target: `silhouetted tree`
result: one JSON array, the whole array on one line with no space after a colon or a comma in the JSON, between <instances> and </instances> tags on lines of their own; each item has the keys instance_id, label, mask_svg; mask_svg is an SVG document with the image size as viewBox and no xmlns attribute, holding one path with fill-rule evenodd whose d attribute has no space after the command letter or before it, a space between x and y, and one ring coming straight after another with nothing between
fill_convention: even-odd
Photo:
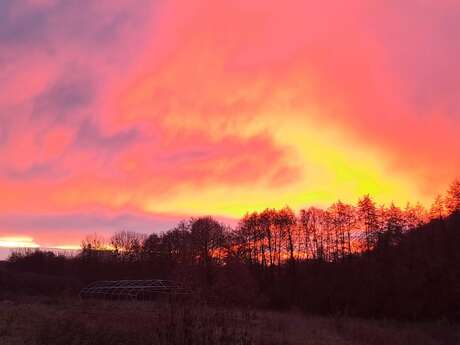
<instances>
[{"instance_id":1,"label":"silhouetted tree","mask_svg":"<svg viewBox=\"0 0 460 345\"><path fill-rule=\"evenodd\" d=\"M357 215L358 221L360 225L364 232L365 248L368 251L372 250L375 245L378 238L379 230L379 221L378 212L375 203L369 195L366 195L358 201L357 211Z\"/></svg>"},{"instance_id":2,"label":"silhouetted tree","mask_svg":"<svg viewBox=\"0 0 460 345\"><path fill-rule=\"evenodd\" d=\"M113 248L114 252L123 259L128 260L137 260L141 254L142 248L145 240L147 236L145 234L128 231L122 231L114 234L110 239L110 243Z\"/></svg>"},{"instance_id":3,"label":"silhouetted tree","mask_svg":"<svg viewBox=\"0 0 460 345\"><path fill-rule=\"evenodd\" d=\"M447 211L451 214L455 212L460 212L460 179L457 179L452 182L447 192L446 199L445 199Z\"/></svg>"},{"instance_id":4,"label":"silhouetted tree","mask_svg":"<svg viewBox=\"0 0 460 345\"><path fill-rule=\"evenodd\" d=\"M226 231L225 226L211 217L202 217L192 221L191 225L190 234L193 256L197 263L202 266L205 272L207 283L211 285L214 267L221 263L226 253L227 246L226 245Z\"/></svg>"},{"instance_id":5,"label":"silhouetted tree","mask_svg":"<svg viewBox=\"0 0 460 345\"><path fill-rule=\"evenodd\" d=\"M444 198L439 194L438 194L435 199L432 205L431 206L429 213L429 218L432 219L443 219L447 214L447 210L446 210Z\"/></svg>"},{"instance_id":6,"label":"silhouetted tree","mask_svg":"<svg viewBox=\"0 0 460 345\"><path fill-rule=\"evenodd\" d=\"M383 220L385 225L385 231L379 234L379 238L380 246L388 247L397 245L402 237L403 232L405 223L404 216L402 210L398 207L391 203L390 207L385 211Z\"/></svg>"},{"instance_id":7,"label":"silhouetted tree","mask_svg":"<svg viewBox=\"0 0 460 345\"><path fill-rule=\"evenodd\" d=\"M351 244L351 233L355 223L355 213L353 207L350 205L345 204L340 201L335 203L328 209L330 214L332 225L334 229L335 245L335 253L334 255L336 259L343 258L352 253Z\"/></svg>"},{"instance_id":8,"label":"silhouetted tree","mask_svg":"<svg viewBox=\"0 0 460 345\"><path fill-rule=\"evenodd\" d=\"M81 244L81 247L83 251L96 251L103 250L107 249L107 241L101 236L96 233L88 235L82 240Z\"/></svg>"},{"instance_id":9,"label":"silhouetted tree","mask_svg":"<svg viewBox=\"0 0 460 345\"><path fill-rule=\"evenodd\" d=\"M155 258L165 254L165 252L162 243L162 239L158 234L154 233L153 233L146 238L143 244L143 254L150 258Z\"/></svg>"},{"instance_id":10,"label":"silhouetted tree","mask_svg":"<svg viewBox=\"0 0 460 345\"><path fill-rule=\"evenodd\" d=\"M170 265L173 266L179 264L189 264L194 262L194 256L192 248L192 243L190 231L191 223L190 221L182 221L174 228L168 231L161 236L162 246L167 254Z\"/></svg>"},{"instance_id":11,"label":"silhouetted tree","mask_svg":"<svg viewBox=\"0 0 460 345\"><path fill-rule=\"evenodd\" d=\"M404 230L406 231L417 227L427 222L428 217L427 213L424 207L418 202L414 207L409 203L407 203L406 207L403 212L404 222Z\"/></svg>"}]
</instances>

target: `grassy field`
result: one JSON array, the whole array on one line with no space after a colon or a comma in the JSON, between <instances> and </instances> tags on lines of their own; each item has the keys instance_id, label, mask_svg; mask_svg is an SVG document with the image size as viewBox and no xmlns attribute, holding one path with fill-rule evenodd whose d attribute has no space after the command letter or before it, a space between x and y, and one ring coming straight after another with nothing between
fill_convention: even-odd
<instances>
[{"instance_id":1,"label":"grassy field","mask_svg":"<svg viewBox=\"0 0 460 345\"><path fill-rule=\"evenodd\" d=\"M0 302L0 345L26 344L43 345L155 345L189 345L198 344L202 345L233 344L249 345L290 344L329 344L334 345L357 344L389 345L460 344L458 328L443 322L413 324L387 321L373 321L340 317L329 317L307 316L294 311L286 312L250 311L211 308L194 303L101 302L57 299L31 299L25 300Z\"/></svg>"}]
</instances>

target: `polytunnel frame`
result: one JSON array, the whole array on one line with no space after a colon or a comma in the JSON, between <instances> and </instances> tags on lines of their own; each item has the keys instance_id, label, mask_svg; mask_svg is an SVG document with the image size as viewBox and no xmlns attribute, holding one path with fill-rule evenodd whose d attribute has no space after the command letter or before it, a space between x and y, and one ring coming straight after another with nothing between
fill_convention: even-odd
<instances>
[{"instance_id":1,"label":"polytunnel frame","mask_svg":"<svg viewBox=\"0 0 460 345\"><path fill-rule=\"evenodd\" d=\"M107 280L94 282L81 290L79 294L80 298L85 299L92 298L110 300L150 300L155 298L162 294L171 295L181 295L190 294L191 290L186 288L178 282L167 280L155 279L153 280L115 280L111 281Z\"/></svg>"}]
</instances>

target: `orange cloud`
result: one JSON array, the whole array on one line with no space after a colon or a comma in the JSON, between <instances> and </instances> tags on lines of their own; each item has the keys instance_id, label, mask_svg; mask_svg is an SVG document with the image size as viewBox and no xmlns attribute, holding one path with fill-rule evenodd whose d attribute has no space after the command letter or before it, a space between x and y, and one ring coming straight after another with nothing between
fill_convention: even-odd
<instances>
[{"instance_id":1,"label":"orange cloud","mask_svg":"<svg viewBox=\"0 0 460 345\"><path fill-rule=\"evenodd\" d=\"M338 199L354 203L361 194L372 193L380 203L418 201L429 204L436 193L444 188L460 169L460 159L457 56L460 51L453 25L460 12L454 1L429 1L370 3L358 1L314 3L298 0L282 3L278 1L165 1L154 5L149 1L105 1L83 5L78 1L70 0L64 4L53 1L31 1L21 4L1 5L6 13L4 31L0 28L0 53L6 57L0 88L0 185L4 197L0 199L0 212L40 214L100 211L158 214L181 215L212 214L239 218L245 211L284 206L326 205ZM62 232L72 234L64 243L73 243L83 227L69 226L67 217L60 225ZM34 239L58 244L48 230L31 231Z\"/></svg>"}]
</instances>

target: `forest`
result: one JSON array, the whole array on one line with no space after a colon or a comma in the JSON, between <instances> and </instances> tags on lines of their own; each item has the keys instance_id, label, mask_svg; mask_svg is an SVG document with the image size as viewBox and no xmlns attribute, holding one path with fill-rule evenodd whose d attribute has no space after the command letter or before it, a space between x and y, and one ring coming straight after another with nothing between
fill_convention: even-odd
<instances>
[{"instance_id":1,"label":"forest","mask_svg":"<svg viewBox=\"0 0 460 345\"><path fill-rule=\"evenodd\" d=\"M40 250L20 250L13 253L6 263L6 270L0 272L0 286L6 291L13 291L31 295L48 294L75 294L84 285L96 280L125 279L173 279L187 285L209 305L264 308L283 310L295 308L307 313L410 320L424 320L444 318L456 320L460 317L460 189L460 180L455 180L444 195L439 195L429 210L419 204L406 206L403 210L395 205L380 206L368 195L363 196L355 206L338 201L326 209L311 207L296 213L288 207L279 210L271 209L246 214L233 229L209 216L182 221L169 231L147 235L129 229L118 232L107 240L96 234L87 237L81 242L82 250L78 255L70 257Z\"/></svg>"}]
</instances>

